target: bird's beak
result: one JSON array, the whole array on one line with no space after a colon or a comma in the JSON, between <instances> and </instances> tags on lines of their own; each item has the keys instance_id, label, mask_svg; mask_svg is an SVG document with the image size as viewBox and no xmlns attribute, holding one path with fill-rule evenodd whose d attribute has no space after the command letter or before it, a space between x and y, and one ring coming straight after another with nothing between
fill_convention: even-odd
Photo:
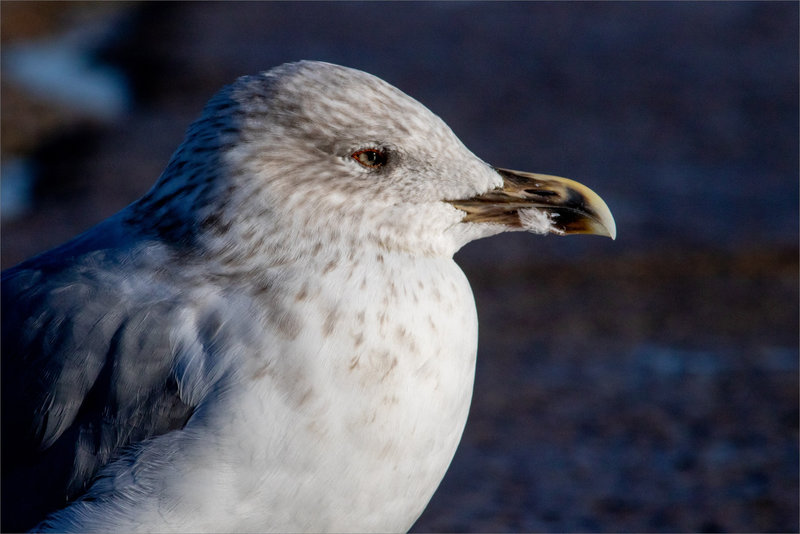
<instances>
[{"instance_id":1,"label":"bird's beak","mask_svg":"<svg viewBox=\"0 0 800 534\"><path fill-rule=\"evenodd\" d=\"M550 226L549 232L559 234L592 234L605 236L615 239L616 235L615 221L607 205L594 191L575 181L561 177L495 168L503 179L503 185L481 195L467 199L448 201L456 208L467 213L462 222L479 222L502 224L512 228L526 229L520 215L527 210L535 210L547 216Z\"/></svg>"}]
</instances>

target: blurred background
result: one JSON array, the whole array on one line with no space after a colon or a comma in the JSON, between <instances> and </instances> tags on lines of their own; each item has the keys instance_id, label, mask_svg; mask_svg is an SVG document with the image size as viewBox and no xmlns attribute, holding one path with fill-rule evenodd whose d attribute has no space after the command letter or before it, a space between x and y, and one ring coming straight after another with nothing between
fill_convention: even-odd
<instances>
[{"instance_id":1,"label":"blurred background","mask_svg":"<svg viewBox=\"0 0 800 534\"><path fill-rule=\"evenodd\" d=\"M569 177L589 185L606 200L617 220L617 241L588 236L564 238L511 234L469 244L456 256L474 287L481 328L475 395L463 442L441 487L414 529L418 531L607 531L798 532L798 3L183 3L3 2L0 8L2 118L2 267L61 243L123 207L150 187L209 96L237 77L299 59L324 60L366 70L399 87L440 115L478 156L495 165Z\"/></svg>"}]
</instances>

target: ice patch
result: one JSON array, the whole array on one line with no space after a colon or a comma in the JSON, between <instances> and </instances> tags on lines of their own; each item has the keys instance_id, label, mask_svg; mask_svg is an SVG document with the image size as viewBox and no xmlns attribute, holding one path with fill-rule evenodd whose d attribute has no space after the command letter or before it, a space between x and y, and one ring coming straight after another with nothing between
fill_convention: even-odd
<instances>
[{"instance_id":1,"label":"ice patch","mask_svg":"<svg viewBox=\"0 0 800 534\"><path fill-rule=\"evenodd\" d=\"M37 97L87 114L102 120L110 120L122 115L129 106L130 96L124 76L114 68L98 63L91 58L91 51L106 30L101 24L74 29L61 35L41 40L24 42L5 46L2 54L4 75L10 80L26 89Z\"/></svg>"},{"instance_id":2,"label":"ice patch","mask_svg":"<svg viewBox=\"0 0 800 534\"><path fill-rule=\"evenodd\" d=\"M2 162L0 169L0 220L5 221L12 220L21 216L30 210L32 205L34 176L29 162L21 158L11 158Z\"/></svg>"}]
</instances>

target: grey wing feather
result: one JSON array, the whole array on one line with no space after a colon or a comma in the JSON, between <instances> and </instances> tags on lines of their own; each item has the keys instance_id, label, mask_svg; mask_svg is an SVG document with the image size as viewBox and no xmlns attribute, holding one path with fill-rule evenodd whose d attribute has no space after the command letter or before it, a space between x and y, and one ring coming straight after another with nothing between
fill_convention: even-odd
<instances>
[{"instance_id":1,"label":"grey wing feather","mask_svg":"<svg viewBox=\"0 0 800 534\"><path fill-rule=\"evenodd\" d=\"M29 529L45 516L83 493L99 469L128 445L184 426L195 408L181 398L173 367L175 356L169 334L171 317L179 303L179 295L167 287L163 296L152 290L146 299L125 294L117 282L124 280L125 252L104 248L86 237L2 273L2 531Z\"/></svg>"}]
</instances>

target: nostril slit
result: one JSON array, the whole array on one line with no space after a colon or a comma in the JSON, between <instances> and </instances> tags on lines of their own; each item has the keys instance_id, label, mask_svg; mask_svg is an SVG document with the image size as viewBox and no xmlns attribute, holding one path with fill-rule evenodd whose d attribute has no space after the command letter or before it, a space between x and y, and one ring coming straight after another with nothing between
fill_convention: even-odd
<instances>
[{"instance_id":1,"label":"nostril slit","mask_svg":"<svg viewBox=\"0 0 800 534\"><path fill-rule=\"evenodd\" d=\"M544 197L548 197L557 196L558 194L557 192L545 190L533 189L525 189L525 193Z\"/></svg>"}]
</instances>

